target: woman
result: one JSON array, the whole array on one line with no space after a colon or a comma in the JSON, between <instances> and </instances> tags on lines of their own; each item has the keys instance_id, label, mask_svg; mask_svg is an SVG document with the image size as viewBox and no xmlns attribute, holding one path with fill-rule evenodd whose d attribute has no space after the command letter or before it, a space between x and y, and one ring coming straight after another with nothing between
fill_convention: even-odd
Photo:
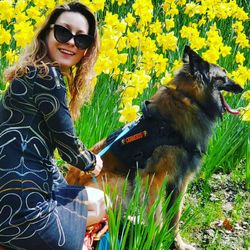
<instances>
[{"instance_id":1,"label":"woman","mask_svg":"<svg viewBox=\"0 0 250 250\"><path fill-rule=\"evenodd\" d=\"M91 172L95 175L99 174L102 168L102 161L99 156L95 155L88 151L75 135L70 110L73 118L77 118L81 104L91 96L92 87L90 81L93 67L98 54L99 44L95 18L86 6L75 2L58 7L52 12L38 32L32 44L25 52L18 63L6 71L6 78L12 81L0 105L0 245L13 249L34 249L38 250L55 249L71 250L86 249L83 243L86 227L100 221L106 214L103 191L91 188L82 188L68 185L58 170L53 159L53 154L56 148L62 159L84 171ZM68 78L68 86L71 97L68 110L66 88L63 76Z\"/></svg>"}]
</instances>

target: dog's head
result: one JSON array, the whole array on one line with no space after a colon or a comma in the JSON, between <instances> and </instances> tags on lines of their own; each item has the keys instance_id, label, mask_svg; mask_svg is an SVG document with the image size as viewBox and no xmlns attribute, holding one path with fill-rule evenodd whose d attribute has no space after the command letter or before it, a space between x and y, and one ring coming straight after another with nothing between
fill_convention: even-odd
<instances>
[{"instance_id":1,"label":"dog's head","mask_svg":"<svg viewBox=\"0 0 250 250\"><path fill-rule=\"evenodd\" d=\"M226 91L234 93L239 93L243 91L240 85L237 84L228 77L226 71L217 65L211 64L204 60L188 46L185 46L183 57L183 61L184 65L182 69L178 72L173 82L176 86L177 91L178 90L198 104L211 118L215 118L222 115L226 111L232 114L240 114L237 110L232 109L227 103L225 99L221 93L221 91Z\"/></svg>"}]
</instances>

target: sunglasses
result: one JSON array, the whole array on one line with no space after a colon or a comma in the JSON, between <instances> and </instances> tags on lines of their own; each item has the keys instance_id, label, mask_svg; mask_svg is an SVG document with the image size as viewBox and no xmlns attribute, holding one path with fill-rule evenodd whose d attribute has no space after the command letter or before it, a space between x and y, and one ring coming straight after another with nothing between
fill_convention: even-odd
<instances>
[{"instance_id":1,"label":"sunglasses","mask_svg":"<svg viewBox=\"0 0 250 250\"><path fill-rule=\"evenodd\" d=\"M74 38L74 42L77 48L82 50L86 49L90 47L94 40L94 37L89 35L83 34L81 34L73 35L70 30L60 25L56 24L52 24L50 27L54 29L54 36L57 41L61 43L67 43L70 39Z\"/></svg>"}]
</instances>

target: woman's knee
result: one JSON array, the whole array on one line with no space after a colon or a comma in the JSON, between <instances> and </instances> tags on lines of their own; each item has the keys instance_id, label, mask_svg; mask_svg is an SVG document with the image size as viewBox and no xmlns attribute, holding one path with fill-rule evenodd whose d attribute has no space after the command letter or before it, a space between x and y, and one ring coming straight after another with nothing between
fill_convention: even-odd
<instances>
[{"instance_id":1,"label":"woman's knee","mask_svg":"<svg viewBox=\"0 0 250 250\"><path fill-rule=\"evenodd\" d=\"M92 217L92 219L88 218L90 219L90 221L96 220L96 222L97 222L104 218L107 213L107 205L108 207L110 203L110 199L105 195L103 191L95 188L90 187L86 187L86 189L88 196L88 217Z\"/></svg>"},{"instance_id":2,"label":"woman's knee","mask_svg":"<svg viewBox=\"0 0 250 250\"><path fill-rule=\"evenodd\" d=\"M103 191L99 189L91 187L85 187L88 195L88 201L92 202L96 202L96 201L104 199L105 196Z\"/></svg>"}]
</instances>

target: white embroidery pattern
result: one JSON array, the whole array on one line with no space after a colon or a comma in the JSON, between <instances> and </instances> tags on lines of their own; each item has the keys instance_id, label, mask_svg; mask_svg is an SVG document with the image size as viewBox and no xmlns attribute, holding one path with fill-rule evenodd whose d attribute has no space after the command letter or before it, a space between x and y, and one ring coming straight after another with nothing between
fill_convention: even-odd
<instances>
[{"instance_id":1,"label":"white embroidery pattern","mask_svg":"<svg viewBox=\"0 0 250 250\"><path fill-rule=\"evenodd\" d=\"M52 158L55 147L58 147L63 158L70 163L83 168L89 163L87 158L79 153L79 146L74 133L71 119L68 111L65 107L65 97L66 93L64 84L60 74L58 75L55 68L51 67L49 75L39 80L38 74L36 70L31 70L29 75L21 78L15 79L10 86L5 95L0 106L0 243L15 249L23 249L14 243L21 240L26 240L47 227L51 219L56 219L57 229L56 240L59 247L65 244L65 234L60 217L56 208L57 202L53 196L53 177L53 172L56 167ZM86 217L78 212L72 210L71 213L86 221ZM84 204L83 200L76 200L74 202ZM38 89L36 93L35 87ZM60 197L61 200L65 198Z\"/></svg>"}]
</instances>

